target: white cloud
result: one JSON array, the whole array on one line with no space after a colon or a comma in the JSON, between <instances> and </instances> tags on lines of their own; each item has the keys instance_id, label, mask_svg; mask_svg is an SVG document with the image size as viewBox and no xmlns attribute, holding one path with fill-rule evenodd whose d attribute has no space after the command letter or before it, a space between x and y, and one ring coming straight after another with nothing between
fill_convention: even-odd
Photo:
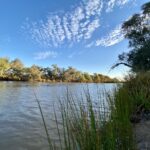
<instances>
[{"instance_id":1,"label":"white cloud","mask_svg":"<svg viewBox=\"0 0 150 150\"><path fill-rule=\"evenodd\" d=\"M45 22L31 23L29 28L29 24L28 23L28 28L31 35L32 39L43 46L44 45L49 47L52 46L58 47L58 46L63 44L66 42L70 44L71 43L77 43L83 41L81 40L89 39L100 25L100 15L102 8L102 1L104 0L89 0L85 2L82 1L77 7L75 7L72 11L65 13L53 15L52 14L47 17L47 21Z\"/></svg>"},{"instance_id":2,"label":"white cloud","mask_svg":"<svg viewBox=\"0 0 150 150\"><path fill-rule=\"evenodd\" d=\"M96 15L100 15L101 11L103 7L103 1L101 0L89 0L88 3L85 3L85 7L86 17L89 18L92 16Z\"/></svg>"},{"instance_id":3,"label":"white cloud","mask_svg":"<svg viewBox=\"0 0 150 150\"><path fill-rule=\"evenodd\" d=\"M82 0L79 4L79 5L75 7L74 6L72 10L65 13L59 13L51 14L47 17L46 21L34 22L30 22L26 24L27 28L27 32L29 32L33 41L34 41L42 46L49 47L58 47L64 45L65 45L69 46L77 43L82 42L85 44L86 42L90 43L94 33L100 29L101 21L101 16L102 10L105 14L105 11L108 12L112 11L113 8L117 6L117 7L121 7L126 4L130 2L136 0L86 0ZM118 34L119 34L117 29L113 31L115 32L110 33L107 38L105 37L100 38L102 39L96 41L96 46L101 45L105 46L108 45L113 45L118 42L121 41L122 37L119 38ZM26 31L25 27L24 30Z\"/></svg>"},{"instance_id":4,"label":"white cloud","mask_svg":"<svg viewBox=\"0 0 150 150\"><path fill-rule=\"evenodd\" d=\"M97 19L94 20L90 23L89 24L87 27L86 31L87 29L87 32L85 34L84 39L90 39L92 35L92 34L95 30L96 29L100 26L98 17Z\"/></svg>"},{"instance_id":5,"label":"white cloud","mask_svg":"<svg viewBox=\"0 0 150 150\"><path fill-rule=\"evenodd\" d=\"M53 51L46 51L44 52L39 52L34 54L34 59L39 60L41 60L46 59L52 57L50 58L54 58L59 54L57 52Z\"/></svg>"},{"instance_id":6,"label":"white cloud","mask_svg":"<svg viewBox=\"0 0 150 150\"><path fill-rule=\"evenodd\" d=\"M124 39L124 34L122 30L121 25L118 26L105 37L104 37L100 39L96 40L95 46L102 46L107 47L112 46L120 42Z\"/></svg>"},{"instance_id":7,"label":"white cloud","mask_svg":"<svg viewBox=\"0 0 150 150\"><path fill-rule=\"evenodd\" d=\"M130 2L136 1L134 0L109 0L107 3L107 7L106 12L111 12L112 11L114 7L119 6L117 7L121 7L126 4Z\"/></svg>"},{"instance_id":8,"label":"white cloud","mask_svg":"<svg viewBox=\"0 0 150 150\"><path fill-rule=\"evenodd\" d=\"M89 47L95 46L94 42L90 42L92 43L88 43L86 46L86 48L91 48Z\"/></svg>"}]
</instances>

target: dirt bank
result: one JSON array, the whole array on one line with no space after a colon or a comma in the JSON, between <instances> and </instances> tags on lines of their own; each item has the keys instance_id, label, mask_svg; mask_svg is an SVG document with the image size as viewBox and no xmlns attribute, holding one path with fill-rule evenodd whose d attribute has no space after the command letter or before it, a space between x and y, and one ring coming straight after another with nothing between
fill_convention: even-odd
<instances>
[{"instance_id":1,"label":"dirt bank","mask_svg":"<svg viewBox=\"0 0 150 150\"><path fill-rule=\"evenodd\" d=\"M140 150L150 150L150 111L149 113L142 115L142 119L137 123L134 124L134 129L137 146L137 149Z\"/></svg>"}]
</instances>

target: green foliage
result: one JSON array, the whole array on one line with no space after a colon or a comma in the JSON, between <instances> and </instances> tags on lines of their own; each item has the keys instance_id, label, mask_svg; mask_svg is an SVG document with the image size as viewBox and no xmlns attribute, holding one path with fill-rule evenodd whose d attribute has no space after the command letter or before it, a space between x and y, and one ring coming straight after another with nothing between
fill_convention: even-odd
<instances>
[{"instance_id":1,"label":"green foliage","mask_svg":"<svg viewBox=\"0 0 150 150\"><path fill-rule=\"evenodd\" d=\"M4 78L6 76L6 72L10 67L9 59L7 58L0 58L0 78Z\"/></svg>"},{"instance_id":2,"label":"green foliage","mask_svg":"<svg viewBox=\"0 0 150 150\"><path fill-rule=\"evenodd\" d=\"M24 66L22 62L20 61L22 60L16 59L10 62L10 68L8 72L8 78L13 78L15 80L22 80L23 76L23 68Z\"/></svg>"},{"instance_id":3,"label":"green foliage","mask_svg":"<svg viewBox=\"0 0 150 150\"><path fill-rule=\"evenodd\" d=\"M112 141L110 143L108 140L104 146L106 147L103 149L125 150L129 149L130 150L136 149L135 148L134 136L132 130L132 125L130 121L131 109L131 102L132 104L131 98L128 94L128 90L127 90L122 87L119 88L119 89L115 91L114 96L114 102L110 103L114 105L111 106L111 118L109 122L104 127L106 133L104 133L104 141L106 137L106 139L106 140L109 139L107 136L111 136L110 141L112 138ZM112 99L111 97L110 99Z\"/></svg>"},{"instance_id":4,"label":"green foliage","mask_svg":"<svg viewBox=\"0 0 150 150\"><path fill-rule=\"evenodd\" d=\"M150 111L150 72L146 72L148 73L134 75L130 75L126 78L126 82L120 85L114 90L113 94L104 92L97 90L97 96L93 99L88 89L83 92L80 97L70 92L68 88L67 88L65 96L60 98L60 108L59 106L60 113L56 113L56 109L54 104L54 113L56 125L56 129L58 134L60 144L56 145L52 139L51 134L47 133L47 128L45 123L44 125L49 143L50 149L55 150L55 149L66 150L135 150L136 146L134 134L132 129L133 125L131 122L132 117L144 111ZM42 113L42 109L40 107L41 114L44 119L44 117ZM103 100L105 94L106 100L104 98ZM97 100L95 104L95 99ZM43 119L43 123L45 120Z\"/></svg>"},{"instance_id":5,"label":"green foliage","mask_svg":"<svg viewBox=\"0 0 150 150\"><path fill-rule=\"evenodd\" d=\"M108 108L106 106L104 100L100 99L102 94L101 91L98 91L98 98L99 100L95 105L94 100L88 89L81 97L75 96L67 89L66 96L60 102L60 107L62 118L62 122L63 130L61 135L59 134L62 146L61 149L74 150L132 150L136 149L135 137L132 129L133 125L132 122L133 116L140 114L138 113L143 113L143 111L150 111L150 73L148 72L143 74L139 74L135 76L131 75L126 78L126 83L119 85L114 91L113 95L109 93L104 93L107 99ZM60 128L57 128L58 132L60 134ZM57 117L55 113L55 118L57 121ZM56 124L58 123L56 120Z\"/></svg>"},{"instance_id":6,"label":"green foliage","mask_svg":"<svg viewBox=\"0 0 150 150\"><path fill-rule=\"evenodd\" d=\"M29 67L29 72L30 80L39 81L41 78L41 72L39 67L35 65L33 65L33 67L32 65L30 69Z\"/></svg>"},{"instance_id":7,"label":"green foliage","mask_svg":"<svg viewBox=\"0 0 150 150\"><path fill-rule=\"evenodd\" d=\"M55 109L54 105L54 109L56 124L60 143L56 149L66 150L124 150L131 150L135 149L134 137L132 130L132 125L130 121L131 109L130 105L132 102L130 97L127 91L124 87L120 87L119 90L114 90L114 96L107 93L102 93L107 97L108 107L106 107L104 100L99 98L103 95L101 95L101 91L98 91L99 94L97 98L98 100L95 105L94 100L88 89L83 93L81 97L74 95L67 89L66 94L60 101L61 119L61 128L58 122L58 118ZM55 149L54 147L52 144L52 149Z\"/></svg>"},{"instance_id":8,"label":"green foliage","mask_svg":"<svg viewBox=\"0 0 150 150\"><path fill-rule=\"evenodd\" d=\"M89 75L91 74L81 72L72 67L68 67L67 69L58 67L56 64L51 67L44 68L34 65L28 68L24 67L23 63L18 59L12 60L14 61L9 62L9 59L5 58L0 58L0 79L3 80L8 80L27 81L39 81L46 82L44 81L51 82L97 82L117 82L119 81L115 79L111 79L110 77L99 74L96 74L96 78L94 73L94 75Z\"/></svg>"},{"instance_id":9,"label":"green foliage","mask_svg":"<svg viewBox=\"0 0 150 150\"><path fill-rule=\"evenodd\" d=\"M122 53L122 54L118 56L119 62L115 64L112 68L114 68L119 65L121 64L131 67L132 71L137 72L149 71L150 69L150 1L142 6L142 12L138 14L133 15L130 19L123 24L122 28L125 34L125 39L126 37L129 41L129 48L131 48L131 51L128 53Z\"/></svg>"},{"instance_id":10,"label":"green foliage","mask_svg":"<svg viewBox=\"0 0 150 150\"><path fill-rule=\"evenodd\" d=\"M20 61L22 60L16 59L10 62L10 64L11 68L14 69L21 70L24 66L22 62Z\"/></svg>"},{"instance_id":11,"label":"green foliage","mask_svg":"<svg viewBox=\"0 0 150 150\"><path fill-rule=\"evenodd\" d=\"M134 77L135 76L129 76L128 80L127 78L127 83L123 86L124 90L125 88L127 92L128 90L128 94L132 99L132 111L133 113L139 111L141 110L139 109L146 110L150 110L150 87L149 89L150 85L150 72L145 72L147 73L142 73L138 74Z\"/></svg>"}]
</instances>

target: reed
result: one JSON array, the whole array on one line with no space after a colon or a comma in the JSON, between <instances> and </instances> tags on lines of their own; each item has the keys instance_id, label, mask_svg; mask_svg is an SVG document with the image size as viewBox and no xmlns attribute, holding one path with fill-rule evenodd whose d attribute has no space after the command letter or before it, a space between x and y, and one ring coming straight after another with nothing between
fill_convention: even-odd
<instances>
[{"instance_id":1,"label":"reed","mask_svg":"<svg viewBox=\"0 0 150 150\"><path fill-rule=\"evenodd\" d=\"M104 98L105 94L106 99L102 98L101 94L97 97L98 101L95 103L93 98L88 89L84 93L80 98L78 96L74 95L67 89L66 96L60 100L60 107L62 118L61 116L62 121L63 131L60 139L63 146L60 147L60 149L71 150L117 150L121 150L134 149L135 143L134 145L134 140L132 130L132 125L129 119L130 113L130 109L129 105L126 100L127 96L125 91L119 91L115 88L114 95L106 92L102 94ZM57 116L55 116L55 120L57 120Z\"/></svg>"},{"instance_id":2,"label":"reed","mask_svg":"<svg viewBox=\"0 0 150 150\"><path fill-rule=\"evenodd\" d=\"M56 149L56 145L51 141L50 134L47 134L48 142L49 142L50 149L71 150L132 150L136 149L136 145L132 128L133 127L132 122L133 117L137 112L142 111L150 111L150 76L146 74L141 74L143 75L130 76L125 83L115 88L113 92L109 92L97 90L97 97L93 98L88 88L83 92L80 96L73 93L67 88L66 92L64 97L59 99L59 108L61 116L62 117L58 116L54 105L54 113L57 131L60 145ZM43 116L42 110L39 103L38 103L41 114ZM60 125L57 119L61 119L61 128L59 127ZM45 129L47 133L47 128L45 123L44 123ZM44 118L43 122L45 122Z\"/></svg>"}]
</instances>

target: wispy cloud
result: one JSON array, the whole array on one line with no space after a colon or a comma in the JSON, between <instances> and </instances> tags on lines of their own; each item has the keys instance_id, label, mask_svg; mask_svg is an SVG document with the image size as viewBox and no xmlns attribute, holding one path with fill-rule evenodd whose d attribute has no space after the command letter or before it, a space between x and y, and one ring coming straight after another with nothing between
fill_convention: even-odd
<instances>
[{"instance_id":1,"label":"wispy cloud","mask_svg":"<svg viewBox=\"0 0 150 150\"><path fill-rule=\"evenodd\" d=\"M124 39L124 34L122 30L121 25L118 26L105 37L104 37L100 39L96 40L96 46L103 46L108 47L116 44L120 42Z\"/></svg>"},{"instance_id":2,"label":"wispy cloud","mask_svg":"<svg viewBox=\"0 0 150 150\"><path fill-rule=\"evenodd\" d=\"M89 0L85 2L81 2L78 7L76 7L71 11L60 15L56 13L56 15L49 15L46 22L31 23L30 27L28 24L28 29L30 30L31 38L37 42L42 45L59 47L58 46L63 44L66 42L70 43L74 43L79 42L86 39L89 39L95 31L100 25L100 19L99 17L101 13L102 7L102 0Z\"/></svg>"},{"instance_id":3,"label":"wispy cloud","mask_svg":"<svg viewBox=\"0 0 150 150\"><path fill-rule=\"evenodd\" d=\"M120 7L121 7L131 1L136 1L134 0L86 0L82 0L79 4L78 6L74 7L71 11L63 13L57 13L48 15L46 21L34 22L30 22L26 24L27 30L30 34L31 39L42 46L51 47L58 47L64 45L68 45L68 46L81 42L86 42L90 43L93 36L96 31L100 29L101 25L101 15L102 11L105 12L103 13L112 11L115 6ZM122 40L123 36L119 37L120 33L118 28L117 28L109 34L108 37L103 37L99 40L97 40L95 45L97 46L101 45L106 46L106 45L110 46L115 44Z\"/></svg>"},{"instance_id":4,"label":"wispy cloud","mask_svg":"<svg viewBox=\"0 0 150 150\"><path fill-rule=\"evenodd\" d=\"M113 8L117 6L118 7L119 6L120 7L126 4L131 1L135 1L133 0L109 0L107 3L107 7L106 12L110 12L114 9Z\"/></svg>"},{"instance_id":5,"label":"wispy cloud","mask_svg":"<svg viewBox=\"0 0 150 150\"><path fill-rule=\"evenodd\" d=\"M122 30L121 25L119 25L107 35L99 39L98 39L94 42L89 43L86 47L89 47L87 48L94 46L102 46L107 47L112 46L116 44L121 42L124 38L124 34Z\"/></svg>"},{"instance_id":6,"label":"wispy cloud","mask_svg":"<svg viewBox=\"0 0 150 150\"><path fill-rule=\"evenodd\" d=\"M53 51L46 51L44 52L39 52L34 54L34 59L39 60L41 60L46 59L52 57L50 58L54 58L59 54L57 52Z\"/></svg>"}]
</instances>

